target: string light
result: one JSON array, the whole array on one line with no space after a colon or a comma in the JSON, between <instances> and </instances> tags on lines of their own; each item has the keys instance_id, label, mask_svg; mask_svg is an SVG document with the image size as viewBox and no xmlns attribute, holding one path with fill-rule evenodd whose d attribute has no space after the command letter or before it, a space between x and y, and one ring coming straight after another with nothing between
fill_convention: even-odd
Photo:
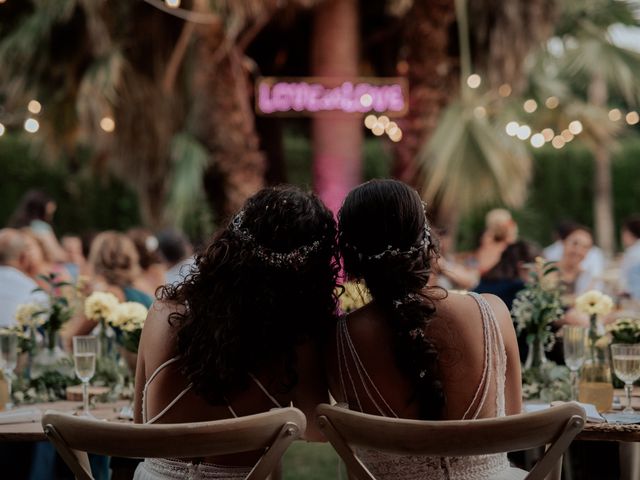
<instances>
[{"instance_id":1,"label":"string light","mask_svg":"<svg viewBox=\"0 0 640 480\"><path fill-rule=\"evenodd\" d=\"M531 134L531 129L528 125L523 125L518 128L516 135L520 140L526 140Z\"/></svg>"},{"instance_id":2,"label":"string light","mask_svg":"<svg viewBox=\"0 0 640 480\"><path fill-rule=\"evenodd\" d=\"M37 120L32 118L28 118L24 123L24 128L27 132L32 133L36 133L39 129L40 126L38 121Z\"/></svg>"},{"instance_id":3,"label":"string light","mask_svg":"<svg viewBox=\"0 0 640 480\"><path fill-rule=\"evenodd\" d=\"M385 128L382 124L382 123L378 121L372 128L372 133L376 136L380 136L384 134L385 132Z\"/></svg>"},{"instance_id":4,"label":"string light","mask_svg":"<svg viewBox=\"0 0 640 480\"><path fill-rule=\"evenodd\" d=\"M375 115L371 114L365 117L364 122L365 125L368 129L372 129L374 125L375 125L377 121L377 117Z\"/></svg>"},{"instance_id":5,"label":"string light","mask_svg":"<svg viewBox=\"0 0 640 480\"><path fill-rule=\"evenodd\" d=\"M394 122L390 122L386 125L385 130L385 131L390 137L395 134L398 129L398 127L396 123Z\"/></svg>"},{"instance_id":6,"label":"string light","mask_svg":"<svg viewBox=\"0 0 640 480\"><path fill-rule=\"evenodd\" d=\"M545 138L542 133L537 133L533 135L532 134L530 141L531 145L535 148L539 148L543 146L545 143Z\"/></svg>"},{"instance_id":7,"label":"string light","mask_svg":"<svg viewBox=\"0 0 640 480\"><path fill-rule=\"evenodd\" d=\"M550 109L554 109L558 107L559 103L559 98L555 96L551 96L546 99L545 103L546 107Z\"/></svg>"},{"instance_id":8,"label":"string light","mask_svg":"<svg viewBox=\"0 0 640 480\"><path fill-rule=\"evenodd\" d=\"M1 122L0 124L0 136L3 136L5 132L5 127ZM0 3L2 3L1 0Z\"/></svg>"},{"instance_id":9,"label":"string light","mask_svg":"<svg viewBox=\"0 0 640 480\"><path fill-rule=\"evenodd\" d=\"M566 142L565 141L562 136L560 136L558 135L553 138L552 142L551 142L554 148L559 149L563 148Z\"/></svg>"},{"instance_id":10,"label":"string light","mask_svg":"<svg viewBox=\"0 0 640 480\"><path fill-rule=\"evenodd\" d=\"M573 120L575 121L570 122L568 127L568 131L574 135L578 135L579 134L583 131L583 127L582 123L578 120Z\"/></svg>"},{"instance_id":11,"label":"string light","mask_svg":"<svg viewBox=\"0 0 640 480\"><path fill-rule=\"evenodd\" d=\"M171 8L179 8L181 3L181 0L165 0L166 5Z\"/></svg>"},{"instance_id":12,"label":"string light","mask_svg":"<svg viewBox=\"0 0 640 480\"><path fill-rule=\"evenodd\" d=\"M485 107L481 106L477 106L474 110L474 115L479 119L485 118L487 113Z\"/></svg>"},{"instance_id":13,"label":"string light","mask_svg":"<svg viewBox=\"0 0 640 480\"><path fill-rule=\"evenodd\" d=\"M100 126L105 132L110 133L114 131L115 129L115 121L110 117L103 117L100 121Z\"/></svg>"},{"instance_id":14,"label":"string light","mask_svg":"<svg viewBox=\"0 0 640 480\"><path fill-rule=\"evenodd\" d=\"M481 83L482 79L481 79L480 75L474 73L470 75L467 79L467 84L470 88L475 89L479 87Z\"/></svg>"},{"instance_id":15,"label":"string light","mask_svg":"<svg viewBox=\"0 0 640 480\"><path fill-rule=\"evenodd\" d=\"M537 102L533 99L529 99L525 101L523 105L523 109L528 113L532 113L536 111L538 107Z\"/></svg>"},{"instance_id":16,"label":"string light","mask_svg":"<svg viewBox=\"0 0 640 480\"><path fill-rule=\"evenodd\" d=\"M378 121L382 126L384 129L388 125L390 121L388 117L385 115L381 115L378 119Z\"/></svg>"},{"instance_id":17,"label":"string light","mask_svg":"<svg viewBox=\"0 0 640 480\"><path fill-rule=\"evenodd\" d=\"M512 93L512 89L510 85L505 83L505 84L500 85L498 89L498 94L502 97L507 97Z\"/></svg>"},{"instance_id":18,"label":"string light","mask_svg":"<svg viewBox=\"0 0 640 480\"><path fill-rule=\"evenodd\" d=\"M541 133L546 143L547 142L551 142L555 135L555 132L550 128L546 128L541 131Z\"/></svg>"},{"instance_id":19,"label":"string light","mask_svg":"<svg viewBox=\"0 0 640 480\"><path fill-rule=\"evenodd\" d=\"M622 118L622 114L620 110L617 108L613 108L615 109L610 110L608 114L608 116L609 120L614 122L618 121Z\"/></svg>"},{"instance_id":20,"label":"string light","mask_svg":"<svg viewBox=\"0 0 640 480\"><path fill-rule=\"evenodd\" d=\"M630 125L634 125L638 123L640 120L640 116L637 111L632 111L628 113L627 114L625 118L626 122Z\"/></svg>"},{"instance_id":21,"label":"string light","mask_svg":"<svg viewBox=\"0 0 640 480\"><path fill-rule=\"evenodd\" d=\"M360 102L363 107L369 107L372 105L373 101L373 99L371 95L369 94L363 94L360 98Z\"/></svg>"},{"instance_id":22,"label":"string light","mask_svg":"<svg viewBox=\"0 0 640 480\"><path fill-rule=\"evenodd\" d=\"M30 100L27 107L30 113L36 114L40 113L42 109L42 107L41 103L36 100Z\"/></svg>"},{"instance_id":23,"label":"string light","mask_svg":"<svg viewBox=\"0 0 640 480\"><path fill-rule=\"evenodd\" d=\"M564 129L560 134L563 139L567 143L571 142L574 138L574 136L568 129Z\"/></svg>"},{"instance_id":24,"label":"string light","mask_svg":"<svg viewBox=\"0 0 640 480\"><path fill-rule=\"evenodd\" d=\"M518 132L519 126L518 122L512 121L506 125L505 130L507 134L511 136L515 136Z\"/></svg>"}]
</instances>

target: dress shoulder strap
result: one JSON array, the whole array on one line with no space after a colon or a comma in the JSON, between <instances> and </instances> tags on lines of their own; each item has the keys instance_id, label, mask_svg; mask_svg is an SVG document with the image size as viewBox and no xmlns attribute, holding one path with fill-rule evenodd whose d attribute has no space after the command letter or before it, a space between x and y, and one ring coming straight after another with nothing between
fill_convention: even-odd
<instances>
[{"instance_id":1,"label":"dress shoulder strap","mask_svg":"<svg viewBox=\"0 0 640 480\"><path fill-rule=\"evenodd\" d=\"M178 361L178 357L174 357L166 361L156 368L146 381L143 388L142 403L142 411L143 423L154 423L159 419L182 398L185 394L191 390L193 384L190 384L184 389L160 412L152 418L148 420L146 401L147 391L150 384L164 368Z\"/></svg>"},{"instance_id":2,"label":"dress shoulder strap","mask_svg":"<svg viewBox=\"0 0 640 480\"><path fill-rule=\"evenodd\" d=\"M251 373L249 373L249 376L265 395L274 405L274 406L278 408L282 408L282 405L274 398L257 378Z\"/></svg>"},{"instance_id":3,"label":"dress shoulder strap","mask_svg":"<svg viewBox=\"0 0 640 480\"><path fill-rule=\"evenodd\" d=\"M496 416L504 416L505 412L505 393L504 395L506 376L506 353L501 332L493 309L484 297L474 292L469 293L476 302L480 310L483 330L484 352L484 361L481 379L472 401L462 419L477 418L486 401L491 386L495 381L496 391Z\"/></svg>"}]
</instances>

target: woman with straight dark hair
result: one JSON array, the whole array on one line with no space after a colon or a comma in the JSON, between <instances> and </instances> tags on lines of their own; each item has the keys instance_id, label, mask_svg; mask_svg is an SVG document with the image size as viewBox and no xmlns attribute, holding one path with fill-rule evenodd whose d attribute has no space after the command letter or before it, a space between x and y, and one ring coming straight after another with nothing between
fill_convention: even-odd
<instances>
[{"instance_id":1,"label":"woman with straight dark hair","mask_svg":"<svg viewBox=\"0 0 640 480\"><path fill-rule=\"evenodd\" d=\"M508 310L497 297L490 295L447 293L440 288L427 286L437 254L425 207L416 191L396 180L374 180L357 187L347 197L339 214L339 243L347 275L353 279L364 280L373 298L371 303L339 320L335 334L335 342L328 352L329 380L332 395L340 402L357 411L391 417L434 420L487 418L521 413L521 389L520 364L515 333ZM505 454L469 457L438 458L419 456L399 456L371 450L360 450L357 454L378 479L427 479L461 478L521 479L527 472L511 468Z\"/></svg>"},{"instance_id":2,"label":"woman with straight dark hair","mask_svg":"<svg viewBox=\"0 0 640 480\"><path fill-rule=\"evenodd\" d=\"M145 323L139 350L136 377L135 420L139 423L178 423L221 419L258 413L292 403L312 418L316 404L328 401L327 385L318 346L319 341L335 323L336 300L335 289L338 272L335 219L317 197L293 187L266 188L249 199L244 207L211 241L206 249L198 254L192 271L180 284L164 286ZM190 464L166 459L147 459L138 467L135 478L139 480L178 478L245 478L262 452L204 459L205 463ZM322 439L311 420L306 431L307 439Z\"/></svg>"}]
</instances>

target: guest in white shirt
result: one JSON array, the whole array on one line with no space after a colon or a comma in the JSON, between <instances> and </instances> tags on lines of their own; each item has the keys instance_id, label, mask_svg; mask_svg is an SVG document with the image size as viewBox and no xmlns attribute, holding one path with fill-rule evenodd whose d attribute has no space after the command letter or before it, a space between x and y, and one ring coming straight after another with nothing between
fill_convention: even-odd
<instances>
[{"instance_id":1,"label":"guest in white shirt","mask_svg":"<svg viewBox=\"0 0 640 480\"><path fill-rule=\"evenodd\" d=\"M0 327L10 327L16 323L15 314L17 307L21 304L34 302L46 304L48 300L46 295L41 292L33 292L38 286L34 280L28 276L32 268L32 258L31 247L24 234L18 230L6 228L0 230Z\"/></svg>"},{"instance_id":2,"label":"guest in white shirt","mask_svg":"<svg viewBox=\"0 0 640 480\"><path fill-rule=\"evenodd\" d=\"M543 251L543 257L549 261L560 261L563 255L564 246L564 242L567 236L576 229L579 225L570 221L565 222L560 222L556 227L556 235L558 238L555 242L548 246ZM604 271L605 265L605 259L604 254L599 247L593 245L580 265L581 269L588 274L591 278L596 279L601 277Z\"/></svg>"},{"instance_id":3,"label":"guest in white shirt","mask_svg":"<svg viewBox=\"0 0 640 480\"><path fill-rule=\"evenodd\" d=\"M624 222L622 229L622 241L625 251L621 263L621 277L623 290L631 295L634 300L640 300L640 215L633 215Z\"/></svg>"}]
</instances>

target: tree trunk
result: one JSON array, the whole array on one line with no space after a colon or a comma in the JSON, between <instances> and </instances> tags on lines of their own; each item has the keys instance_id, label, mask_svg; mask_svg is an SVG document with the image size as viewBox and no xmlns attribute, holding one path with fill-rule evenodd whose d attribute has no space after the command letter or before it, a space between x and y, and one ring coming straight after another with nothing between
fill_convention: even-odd
<instances>
[{"instance_id":1,"label":"tree trunk","mask_svg":"<svg viewBox=\"0 0 640 480\"><path fill-rule=\"evenodd\" d=\"M250 196L264 186L265 158L259 147L251 104L251 88L248 82L248 75L242 64L242 55L235 46L226 44L224 31L219 24L209 25L197 25L195 29L196 43L196 69L193 76L194 103L191 121L195 135L211 154L210 166L206 170L204 179L205 191L217 217L225 218L237 211ZM198 0L195 4L198 11L209 11L208 1Z\"/></svg>"},{"instance_id":2,"label":"tree trunk","mask_svg":"<svg viewBox=\"0 0 640 480\"><path fill-rule=\"evenodd\" d=\"M608 257L614 253L615 233L613 208L611 166L610 145L599 140L593 151L595 164L594 191L594 215L596 242L603 250ZM608 97L607 86L604 78L601 74L597 74L592 77L588 93L589 103L599 107L605 107Z\"/></svg>"},{"instance_id":3,"label":"tree trunk","mask_svg":"<svg viewBox=\"0 0 640 480\"><path fill-rule=\"evenodd\" d=\"M394 177L414 186L419 185L416 155L435 130L440 113L450 101L454 93L458 92L459 60L456 49L455 32L453 28L456 19L455 2L450 0L433 0L429 1L416 1L407 16L406 36L407 54L398 64L398 73L407 76L409 83L409 109L406 117L397 121L403 132L403 140L395 144L395 155L392 173Z\"/></svg>"},{"instance_id":4,"label":"tree trunk","mask_svg":"<svg viewBox=\"0 0 640 480\"><path fill-rule=\"evenodd\" d=\"M317 114L313 119L314 177L315 188L320 197L332 211L337 212L346 194L361 181L362 170L361 153L363 137L363 128L362 117L350 114L330 113L332 114ZM344 78L358 76L359 49L358 0L326 0L315 10L311 51L312 74L318 76Z\"/></svg>"}]
</instances>

